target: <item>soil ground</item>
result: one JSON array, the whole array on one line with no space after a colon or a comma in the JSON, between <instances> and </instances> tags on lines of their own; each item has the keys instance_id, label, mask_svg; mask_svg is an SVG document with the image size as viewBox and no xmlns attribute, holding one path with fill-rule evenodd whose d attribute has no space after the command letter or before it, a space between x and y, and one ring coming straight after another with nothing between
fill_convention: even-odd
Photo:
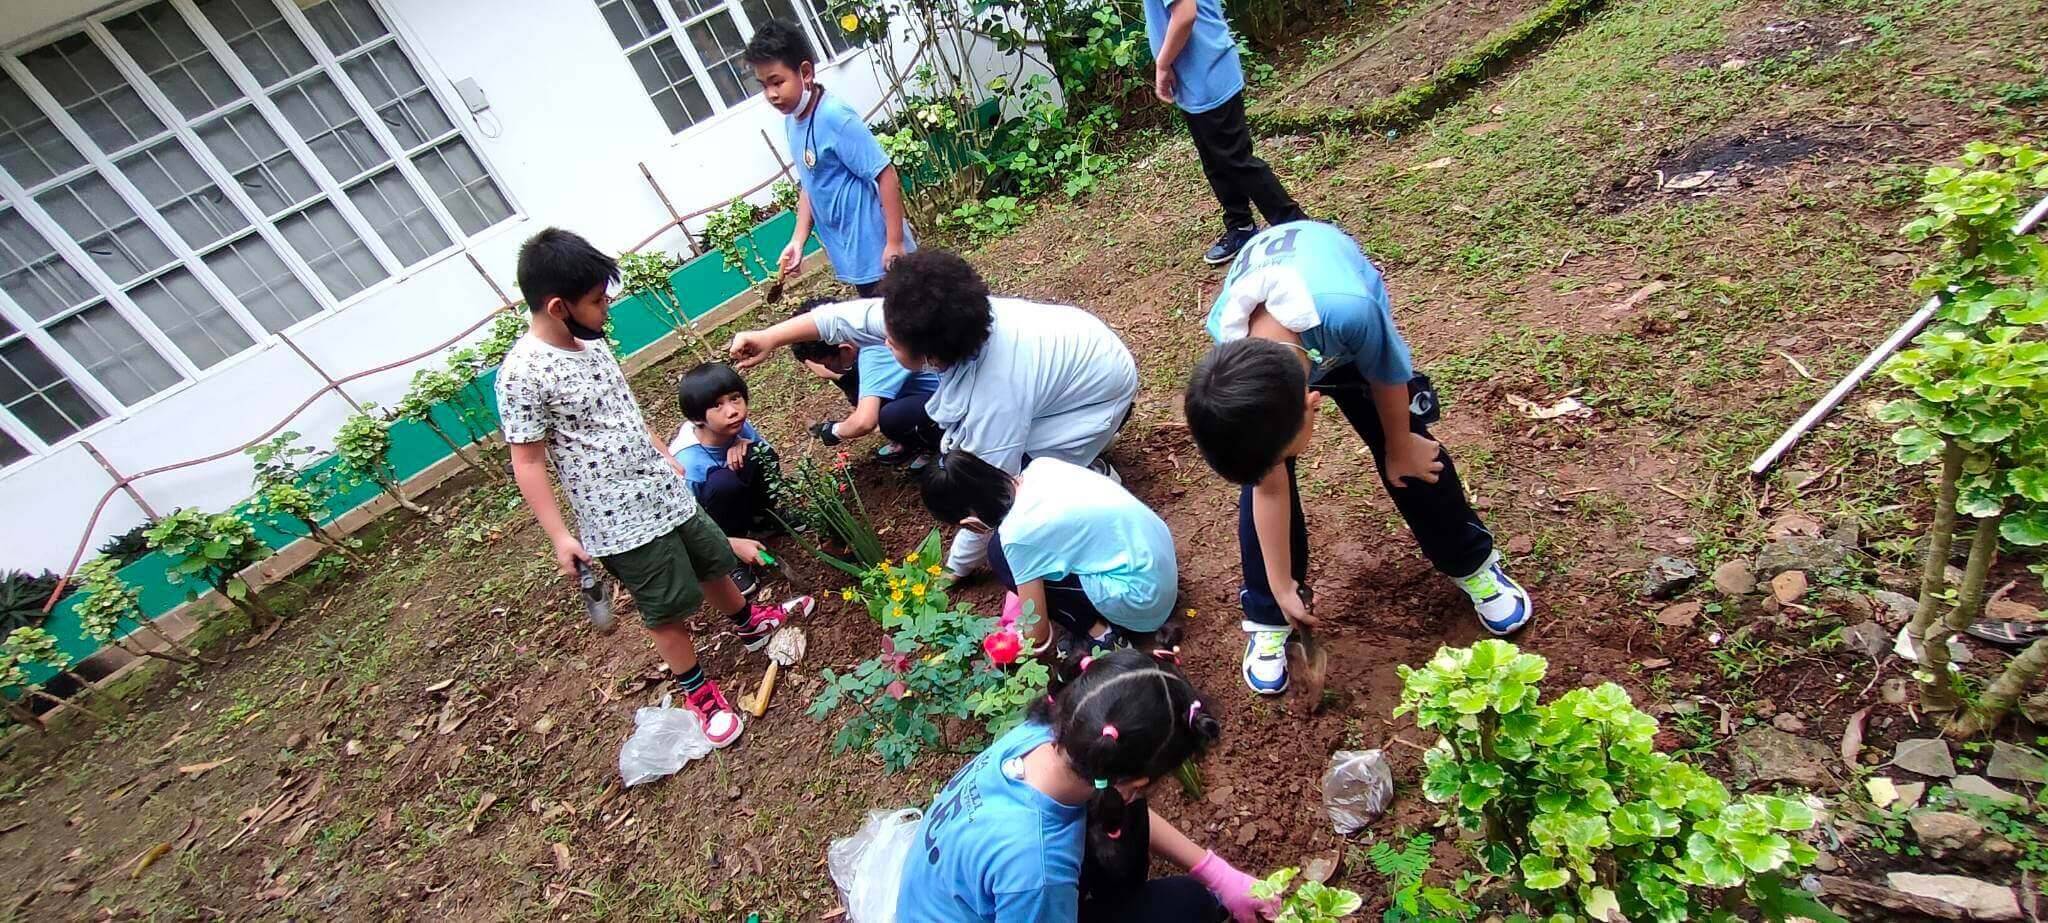
<instances>
[{"instance_id":1,"label":"soil ground","mask_svg":"<svg viewBox=\"0 0 2048 923\"><path fill-rule=\"evenodd\" d=\"M1650 709L1693 698L1707 707L1667 719L1662 741L1727 777L1731 735L1784 714L1831 747L1851 712L1870 705L1869 754L1925 731L1913 711L1879 701L1880 683L1903 672L1840 649L1839 628L1863 617L1864 591L1902 580L1926 512L1913 476L1894 465L1861 394L1759 484L1741 474L1749 459L1910 310L1914 253L1897 237L1923 169L1976 138L2039 137L2048 120L2041 0L1632 0L1612 3L1580 29L1415 130L1391 139L1337 134L1264 140L1260 147L1308 210L1347 226L1384 267L1400 325L1448 400L1439 433L1540 611L1518 643L1551 659L1552 685L1617 680ZM819 920L838 906L823 868L824 846L871 810L924 803L966 752L932 753L900 775L828 746L836 724L802 717L819 669L873 657L881 636L868 617L823 591L840 585L830 572L783 548L821 604L810 624L810 653L742 744L641 789L616 790L616 751L662 679L643 633L593 634L508 487L458 483L435 499L445 521L396 523L377 550L378 566L279 592L294 620L265 646L131 700L132 713L103 728L13 739L0 815L1 905L13 918L678 919ZM1413 785L1424 736L1391 717L1400 665L1482 636L1463 596L1416 554L1356 438L1332 412L1302 467L1331 680L1325 703L1253 699L1239 684L1233 492L1205 469L1178 420L1180 383L1208 344L1199 324L1221 276L1197 259L1219 225L1189 143L1168 133L1084 201L1043 207L1029 225L970 254L998 292L1083 305L1117 327L1137 355L1143 382L1136 415L1111 453L1133 491L1163 512L1182 546L1182 606L1195 612L1183 659L1226 729L1199 800L1161 785L1154 806L1247 869L1266 870L1324 854L1348 860L1345 882L1379 905L1385 887L1319 817L1318 778L1332 750L1386 747L1403 794L1363 841L1435 820ZM1652 556L1680 555L1707 571L1807 523L1857 525L1865 557L1806 610L1779 619L1701 588L1695 625L1660 626L1638 583ZM799 450L803 424L842 412L837 396L780 359L751 376L757 424L786 451ZM862 493L897 549L930 529L905 479L859 450ZM1476 43L1490 29L1451 23L1425 37L1386 43L1349 66L1395 80L1441 34ZM736 691L756 683L761 664L705 623L706 669ZM637 378L641 401L664 430L677 423L670 383L691 360L685 355ZM1896 866L1867 840L1837 851L1851 874ZM1517 408L1569 396L1591 413L1536 421ZM1449 3L1481 20L1514 5ZM2011 598L2038 605L2037 583L2023 580ZM1979 666L1994 669L2005 655L1978 645ZM1349 41L1375 27L1331 23Z\"/></svg>"}]
</instances>

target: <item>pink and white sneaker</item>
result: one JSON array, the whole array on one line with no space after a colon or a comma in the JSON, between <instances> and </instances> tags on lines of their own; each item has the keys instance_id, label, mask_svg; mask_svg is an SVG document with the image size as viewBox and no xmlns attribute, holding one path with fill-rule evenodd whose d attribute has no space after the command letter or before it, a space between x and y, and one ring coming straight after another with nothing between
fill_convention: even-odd
<instances>
[{"instance_id":1,"label":"pink and white sneaker","mask_svg":"<svg viewBox=\"0 0 2048 923\"><path fill-rule=\"evenodd\" d=\"M714 682L707 682L694 692L686 693L684 704L701 719L705 735L714 748L722 749L737 741L744 731L745 725L741 714L729 704Z\"/></svg>"},{"instance_id":2,"label":"pink and white sneaker","mask_svg":"<svg viewBox=\"0 0 2048 923\"><path fill-rule=\"evenodd\" d=\"M801 617L808 617L815 608L815 598L805 595L790 599L777 606L755 604L750 607L748 627L735 631L748 652L757 652L765 647L774 631L790 620Z\"/></svg>"}]
</instances>

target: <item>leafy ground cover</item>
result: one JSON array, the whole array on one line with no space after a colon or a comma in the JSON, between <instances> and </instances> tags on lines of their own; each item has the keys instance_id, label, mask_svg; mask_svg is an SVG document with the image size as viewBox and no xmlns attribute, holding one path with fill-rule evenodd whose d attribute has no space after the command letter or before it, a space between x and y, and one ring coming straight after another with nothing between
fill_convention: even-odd
<instances>
[{"instance_id":1,"label":"leafy ground cover","mask_svg":"<svg viewBox=\"0 0 2048 923\"><path fill-rule=\"evenodd\" d=\"M1574 32L1410 132L1272 138L1262 149L1311 213L1339 220L1383 262L1403 329L1450 400L1442 432L1542 612L1518 643L1578 687L1613 681L1664 722L1656 744L1725 779L1736 776L1737 736L1770 725L1831 746L1865 706L1863 762L1924 727L1880 691L1903 673L1843 646L1842 628L1869 616L1869 590L1917 588L1916 536L1930 514L1918 476L1890 462L1889 431L1858 398L1760 485L1740 474L1746 461L1913 306L1906 287L1925 256L1899 236L1922 170L1976 138L2039 137L2048 120L2042 3L1986 0L1610 2ZM804 590L822 595L808 653L744 743L655 786L616 790L616 748L661 679L643 635L594 636L509 486L471 477L432 499L444 522L394 518L369 540L371 563L271 594L286 622L267 647L132 700L133 714L75 741L17 738L6 757L0 855L17 872L0 891L0 911L24 919L154 916L530 919L816 919L836 905L820 864L826 840L852 830L866 809L921 803L958 763L977 729L937 722L941 742L893 776L867 751L832 752L837 725L803 716L828 667L842 671L881 653L882 631L864 605L832 595L847 579L786 548ZM1463 598L1415 553L1345 427L1325 426L1304 473L1332 681L1324 703L1255 701L1238 687L1232 492L1206 471L1177 420L1180 383L1207 345L1198 323L1221 278L1196 258L1216 230L1214 209L1187 141L1166 132L1080 202L1052 204L970 255L1000 292L1077 303L1105 317L1134 347L1144 381L1136 417L1111 452L1132 490L1162 511L1182 542L1182 608L1195 611L1184 660L1225 727L1224 743L1203 763L1201 795L1162 785L1157 806L1249 869L1328 866L1375 909L1414 874L1383 869L1319 820L1316 778L1329 751L1386 746L1403 793L1374 836L1435 821L1418 783L1431 734L1393 716L1407 666L1480 636ZM1640 596L1644 566L1672 554L1710 571L1774 539L1852 521L1862 552L1789 610L1695 588L1688 620ZM843 410L789 362L753 375L757 426L787 452L808 423ZM900 555L930 531L907 482L865 460L856 464L884 545ZM1907 863L1882 824L1835 855L1850 871ZM751 689L763 665L707 630L706 670ZM673 430L676 360L635 379L657 427ZM1270 88L1335 58L1291 54ZM985 583L950 594L988 613L994 600ZM1441 864L1469 870L1446 834L1431 851ZM2021 580L2004 599L2038 605L2037 581ZM1371 24L1336 22L1329 35L1371 37ZM1587 410L1534 418L1570 396Z\"/></svg>"}]
</instances>

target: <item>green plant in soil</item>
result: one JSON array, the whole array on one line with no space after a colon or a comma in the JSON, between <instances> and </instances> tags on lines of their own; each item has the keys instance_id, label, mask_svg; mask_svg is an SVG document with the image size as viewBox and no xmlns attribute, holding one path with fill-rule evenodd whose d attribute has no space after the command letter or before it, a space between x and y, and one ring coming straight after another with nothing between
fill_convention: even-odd
<instances>
[{"instance_id":1,"label":"green plant in soil","mask_svg":"<svg viewBox=\"0 0 2048 923\"><path fill-rule=\"evenodd\" d=\"M249 502L251 513L261 516L284 518L298 523L305 536L358 564L365 563L358 540L330 532L322 523L330 504L341 492L340 485L325 472L315 472L312 467L319 453L311 447L298 444L299 434L285 430L268 441L249 448L246 453L254 464L254 495Z\"/></svg>"},{"instance_id":2,"label":"green plant in soil","mask_svg":"<svg viewBox=\"0 0 2048 923\"><path fill-rule=\"evenodd\" d=\"M1299 873L1297 868L1289 867L1280 869L1253 884L1250 892L1259 900L1279 900L1281 909L1273 919L1277 923L1334 923L1357 912L1364 903L1358 893L1304 880L1290 891L1288 886Z\"/></svg>"},{"instance_id":3,"label":"green plant in soil","mask_svg":"<svg viewBox=\"0 0 2048 923\"><path fill-rule=\"evenodd\" d=\"M777 212L797 210L801 192L799 184L787 179L777 179L771 185L772 208Z\"/></svg>"},{"instance_id":4,"label":"green plant in soil","mask_svg":"<svg viewBox=\"0 0 2048 923\"><path fill-rule=\"evenodd\" d=\"M10 632L0 644L0 690L19 689L21 695L41 699L53 705L73 704L104 723L106 716L83 704L76 695L69 701L55 696L39 686L30 686L26 674L27 667L45 666L70 679L81 692L91 688L88 682L70 669L71 658L59 649L55 638L39 627L19 627ZM9 711L20 719L26 710L10 707ZM41 723L28 712L29 723L41 729Z\"/></svg>"},{"instance_id":5,"label":"green plant in soil","mask_svg":"<svg viewBox=\"0 0 2048 923\"><path fill-rule=\"evenodd\" d=\"M885 563L886 556L849 467L847 452L838 452L830 463L822 463L806 455L799 455L792 464L784 468L764 445L754 447L756 463L768 479L776 519L819 560L854 577L867 581L875 568ZM828 544L843 550L851 562L821 546Z\"/></svg>"},{"instance_id":6,"label":"green plant in soil","mask_svg":"<svg viewBox=\"0 0 2048 923\"><path fill-rule=\"evenodd\" d=\"M266 557L271 550L257 538L250 524L229 513L208 514L189 508L177 511L154 524L148 533L152 548L166 554L173 563L166 575L172 584L185 587L188 599L195 599L205 590L215 590L249 618L253 627L266 628L279 624L282 618L237 574Z\"/></svg>"},{"instance_id":7,"label":"green plant in soil","mask_svg":"<svg viewBox=\"0 0 2048 923\"><path fill-rule=\"evenodd\" d=\"M850 712L833 740L834 750L867 749L880 758L887 772L902 771L925 751L946 746L957 752L969 752L1021 721L1029 703L1042 696L1050 675L1044 664L1030 660L1007 670L985 656L983 641L999 628L996 620L974 613L967 603L951 603L937 576L917 568L922 560L937 560L939 532L934 529L920 550L909 555L903 568L877 566L863 578L858 591L849 587L842 595L864 600L872 611L881 612L887 635L881 653L843 673L826 668L821 674L824 685L807 712L820 721L837 711ZM942 723L980 722L981 730L973 739L948 741Z\"/></svg>"},{"instance_id":8,"label":"green plant in soil","mask_svg":"<svg viewBox=\"0 0 2048 923\"><path fill-rule=\"evenodd\" d=\"M706 249L720 253L725 268L739 272L754 286L765 280L759 273L771 271L772 263L763 256L753 240L753 233L758 217L754 207L741 198L735 198L725 206L708 214L703 234Z\"/></svg>"},{"instance_id":9,"label":"green plant in soil","mask_svg":"<svg viewBox=\"0 0 2048 923\"><path fill-rule=\"evenodd\" d=\"M415 372L407 391L394 409L394 418L419 423L427 427L464 463L496 482L508 477L499 467L485 460L479 447L494 429L490 398L483 393L477 377L482 371L480 354L473 348L465 348L450 355L448 367L441 369L421 369ZM433 411L443 405L454 413L463 430L461 438L451 433Z\"/></svg>"},{"instance_id":10,"label":"green plant in soil","mask_svg":"<svg viewBox=\"0 0 2048 923\"><path fill-rule=\"evenodd\" d=\"M1908 630L1921 654L1921 702L1932 710L1960 710L1947 643L1983 614L1987 578L2002 541L2024 546L2048 545L2048 341L2041 336L2048 321L2048 244L2034 236L2016 237L2012 232L2017 219L2048 186L2048 155L2028 147L1969 144L1959 167L1935 167L1925 175L1924 215L1904 227L1909 239L1937 243L1936 263L1914 286L1940 300L1937 320L1906 349L1887 362L1883 371L1907 393L1884 406L1879 419L1900 426L1892 438L1899 461L1914 465L1938 463L1934 520L1925 544L1918 608ZM1946 728L1951 736L1972 737L1996 725L2048 666L2048 639L2018 655L1970 709L1962 710ZM1945 572L1959 516L1974 520L1962 585L1950 588Z\"/></svg>"},{"instance_id":11,"label":"green plant in soil","mask_svg":"<svg viewBox=\"0 0 2048 923\"><path fill-rule=\"evenodd\" d=\"M20 627L40 627L47 617L45 607L60 582L57 575L48 571L37 574L24 571L7 571L0 581L0 632L8 632Z\"/></svg>"},{"instance_id":12,"label":"green plant in soil","mask_svg":"<svg viewBox=\"0 0 2048 923\"><path fill-rule=\"evenodd\" d=\"M100 555L87 563L79 570L78 581L82 595L75 607L84 636L104 644L113 644L135 656L147 656L183 664L197 663L201 660L196 653L164 632L140 608L138 590L119 575L117 561ZM147 633L159 643L154 647L144 647L133 642L131 634L123 628L124 624L134 626L134 634Z\"/></svg>"},{"instance_id":13,"label":"green plant in soil","mask_svg":"<svg viewBox=\"0 0 2048 923\"><path fill-rule=\"evenodd\" d=\"M350 490L362 483L373 483L402 508L417 514L427 513L422 506L405 496L402 483L390 460L390 422L379 413L375 404L365 403L359 411L344 420L335 438L335 451L339 464L336 469L339 489Z\"/></svg>"},{"instance_id":14,"label":"green plant in soil","mask_svg":"<svg viewBox=\"0 0 2048 923\"><path fill-rule=\"evenodd\" d=\"M134 526L126 531L110 537L96 550L98 554L117 559L119 567L124 567L135 562L148 553L149 549L145 533L151 523L145 521Z\"/></svg>"},{"instance_id":15,"label":"green plant in soil","mask_svg":"<svg viewBox=\"0 0 2048 923\"><path fill-rule=\"evenodd\" d=\"M1366 855L1373 869L1388 879L1390 891L1389 905L1383 914L1383 923L1429 923L1471 920L1479 909L1465 898L1478 879L1469 873L1462 876L1450 887L1427 885L1424 879L1434 862L1431 850L1435 839L1425 832L1410 836L1403 832L1390 839L1373 844Z\"/></svg>"},{"instance_id":16,"label":"green plant in soil","mask_svg":"<svg viewBox=\"0 0 2048 923\"><path fill-rule=\"evenodd\" d=\"M1477 856L1488 873L1517 876L1517 893L1541 913L1593 919L1680 920L1746 906L1774 920L1796 915L1824 921L1840 919L1786 881L1817 857L1815 849L1791 836L1814 825L1814 812L1799 801L1760 794L1731 799L1723 785L1703 771L1655 750L1656 721L1635 707L1625 690L1613 683L1575 689L1546 704L1537 685L1547 672L1547 661L1503 641L1486 640L1464 649L1443 648L1422 668L1399 667L1404 686L1396 715L1413 713L1418 727L1442 734L1445 742L1426 753L1423 793L1430 802L1447 805L1447 819L1483 833Z\"/></svg>"},{"instance_id":17,"label":"green plant in soil","mask_svg":"<svg viewBox=\"0 0 2048 923\"><path fill-rule=\"evenodd\" d=\"M625 297L644 294L653 305L655 316L678 334L686 334L695 345L701 357L715 360L717 354L683 308L673 286L672 277L681 267L680 261L671 253L650 250L622 255L618 261L621 278L620 296Z\"/></svg>"}]
</instances>

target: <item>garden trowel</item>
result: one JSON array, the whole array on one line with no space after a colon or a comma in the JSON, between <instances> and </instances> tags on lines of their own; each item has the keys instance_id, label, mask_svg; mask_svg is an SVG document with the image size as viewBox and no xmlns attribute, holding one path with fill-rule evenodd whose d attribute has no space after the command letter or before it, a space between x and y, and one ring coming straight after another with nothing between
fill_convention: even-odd
<instances>
[{"instance_id":1,"label":"garden trowel","mask_svg":"<svg viewBox=\"0 0 2048 923\"><path fill-rule=\"evenodd\" d=\"M758 692L750 696L742 696L741 707L754 717L761 717L768 708L781 668L795 664L805 655L807 640L801 628L794 626L780 627L771 637L765 651L771 661Z\"/></svg>"},{"instance_id":2,"label":"garden trowel","mask_svg":"<svg viewBox=\"0 0 2048 923\"><path fill-rule=\"evenodd\" d=\"M757 553L759 560L764 564L776 567L785 581L793 587L800 587L800 582L794 570L786 563L772 556L765 547Z\"/></svg>"},{"instance_id":3,"label":"garden trowel","mask_svg":"<svg viewBox=\"0 0 2048 923\"><path fill-rule=\"evenodd\" d=\"M1305 625L1295 625L1286 649L1289 664L1290 684L1295 691L1306 703L1308 712L1320 711L1322 704L1328 661L1328 652L1316 639L1311 629ZM1304 605L1313 608L1313 595L1304 587L1301 591Z\"/></svg>"},{"instance_id":4,"label":"garden trowel","mask_svg":"<svg viewBox=\"0 0 2048 923\"><path fill-rule=\"evenodd\" d=\"M588 562L580 559L576 562L579 590L591 623L602 633L608 634L616 628L612 604L613 586L611 581L591 568Z\"/></svg>"}]
</instances>

